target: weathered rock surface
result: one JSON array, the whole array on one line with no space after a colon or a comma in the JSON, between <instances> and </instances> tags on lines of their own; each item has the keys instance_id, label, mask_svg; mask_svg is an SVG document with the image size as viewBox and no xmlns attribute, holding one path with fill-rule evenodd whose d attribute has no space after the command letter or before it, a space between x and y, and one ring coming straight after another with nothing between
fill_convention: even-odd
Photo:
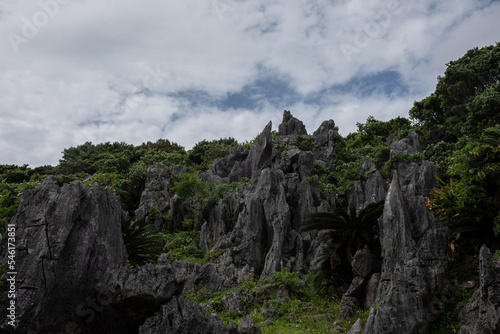
<instances>
[{"instance_id":1,"label":"weathered rock surface","mask_svg":"<svg viewBox=\"0 0 500 334\"><path fill-rule=\"evenodd\" d=\"M97 185L92 189L78 182L58 187L49 176L38 189L26 191L22 197L18 211L12 222L16 227L17 246L16 261L16 317L16 333L55 333L64 332L67 326L77 326L81 325L77 318L85 311L85 301L93 296L95 283L102 279L107 269L126 265L126 253L121 232L121 225L124 219L121 207L112 194ZM95 322L106 331L111 325L102 317ZM7 241L5 237L0 245L0 255L5 256L7 249ZM1 317L1 328L7 330L6 317ZM1 295L6 296L5 289L0 289ZM102 315L107 315L104 309Z\"/></svg>"},{"instance_id":2,"label":"weathered rock surface","mask_svg":"<svg viewBox=\"0 0 500 334\"><path fill-rule=\"evenodd\" d=\"M243 334L261 334L261 331L259 327L253 320L251 315L247 315L241 320L240 329L240 333Z\"/></svg>"},{"instance_id":3,"label":"weathered rock surface","mask_svg":"<svg viewBox=\"0 0 500 334\"><path fill-rule=\"evenodd\" d=\"M363 329L362 327L362 323L361 319L358 319L352 326L351 328L347 334L361 334Z\"/></svg>"},{"instance_id":4,"label":"weathered rock surface","mask_svg":"<svg viewBox=\"0 0 500 334\"><path fill-rule=\"evenodd\" d=\"M222 298L221 302L226 311L236 311L238 315L243 315L244 311L243 302L249 302L253 299L251 295L249 294L244 293L241 289L239 289Z\"/></svg>"},{"instance_id":5,"label":"weathered rock surface","mask_svg":"<svg viewBox=\"0 0 500 334\"><path fill-rule=\"evenodd\" d=\"M200 264L196 263L187 263L174 261L172 264L176 271L180 271L186 276L182 277L185 281L185 288L194 289L204 292L209 293L226 290L249 278L250 273L245 274L244 270L237 270L235 266L231 264L228 265L211 263Z\"/></svg>"},{"instance_id":6,"label":"weathered rock surface","mask_svg":"<svg viewBox=\"0 0 500 334\"><path fill-rule=\"evenodd\" d=\"M282 136L295 135L307 135L306 129L304 125L301 121L291 115L290 111L285 110L283 116L282 122L279 126L278 131L278 135Z\"/></svg>"},{"instance_id":7,"label":"weathered rock surface","mask_svg":"<svg viewBox=\"0 0 500 334\"><path fill-rule=\"evenodd\" d=\"M272 137L271 132L273 123L269 122L260 135L258 143L251 148L247 157L242 162L236 161L228 177L229 183L237 181L244 177L251 179L258 176L261 170L265 167L270 167L272 163L273 153Z\"/></svg>"},{"instance_id":8,"label":"weathered rock surface","mask_svg":"<svg viewBox=\"0 0 500 334\"><path fill-rule=\"evenodd\" d=\"M335 155L334 146L335 139L338 135L338 128L333 120L328 120L323 122L317 130L313 133L313 137L315 141L314 159L317 163L324 164L328 168L332 170L335 168Z\"/></svg>"},{"instance_id":9,"label":"weathered rock surface","mask_svg":"<svg viewBox=\"0 0 500 334\"><path fill-rule=\"evenodd\" d=\"M426 333L429 320L429 306L433 295L440 291L439 283L444 281L444 271L446 267L445 246L445 229L437 225L435 220L427 211L422 201L409 202L401 190L398 180L398 173L395 171L385 202L383 215L380 221L380 238L383 258L382 269L376 300L377 307L372 307L365 329L364 333L396 333L400 334L411 333ZM428 221L427 230L418 237L413 233L417 229L413 227L420 220L416 217L424 217Z\"/></svg>"},{"instance_id":10,"label":"weathered rock surface","mask_svg":"<svg viewBox=\"0 0 500 334\"><path fill-rule=\"evenodd\" d=\"M479 289L475 292L470 301L460 312L460 320L461 328L459 333L464 334L468 333L473 334L492 334L500 332L500 263L492 258L490 251L484 244L480 250L479 257L480 283Z\"/></svg>"},{"instance_id":11,"label":"weathered rock surface","mask_svg":"<svg viewBox=\"0 0 500 334\"><path fill-rule=\"evenodd\" d=\"M364 308L369 309L372 307L376 305L375 302L377 294L378 285L380 281L380 273L376 273L370 276L370 278L364 287L364 291L361 300L364 307Z\"/></svg>"},{"instance_id":12,"label":"weathered rock surface","mask_svg":"<svg viewBox=\"0 0 500 334\"><path fill-rule=\"evenodd\" d=\"M240 334L239 329L239 327L237 323L233 322L228 326L228 330L229 334Z\"/></svg>"},{"instance_id":13,"label":"weathered rock surface","mask_svg":"<svg viewBox=\"0 0 500 334\"><path fill-rule=\"evenodd\" d=\"M184 273L176 270L162 258L156 266L150 264L137 268L133 269L126 267L108 272L104 280L97 285L98 296L106 296L106 302L114 308L117 312L121 321L127 324L127 328L131 329L135 332L144 321L160 310L160 308L182 292L184 285Z\"/></svg>"},{"instance_id":14,"label":"weathered rock surface","mask_svg":"<svg viewBox=\"0 0 500 334\"><path fill-rule=\"evenodd\" d=\"M193 302L174 297L168 302L160 307L162 308L154 316L147 319L139 329L138 334L158 334L162 333L181 334L227 334L229 331L218 317L208 315L202 307Z\"/></svg>"},{"instance_id":15,"label":"weathered rock surface","mask_svg":"<svg viewBox=\"0 0 500 334\"><path fill-rule=\"evenodd\" d=\"M225 250L224 255L217 259L217 263L230 268L236 268L238 277L259 276L267 276L286 267L296 270L306 270L313 256L310 250L315 233L300 233L303 218L310 212L330 210L333 206L333 199L330 195L320 192L316 183L306 180L314 174L314 166L316 155L324 159L325 155L318 154L323 148L313 152L300 150L292 144L289 137L279 137L274 143L271 134L271 124L268 124L260 135L259 143L251 148L245 159L235 163L231 171L225 179L229 183L240 180L244 177L250 178L251 182L240 191L231 193L225 193L222 200L211 210L206 223L203 225L200 237L200 248L210 252ZM289 148L278 153L276 149L278 145ZM285 111L284 119L295 122ZM328 131L332 130L326 124L324 128ZM217 160L214 165L223 163ZM223 165L231 165L226 161Z\"/></svg>"},{"instance_id":16,"label":"weathered rock surface","mask_svg":"<svg viewBox=\"0 0 500 334\"><path fill-rule=\"evenodd\" d=\"M267 309L263 312L263 317L267 319L273 319L277 318L279 312L278 308L274 307Z\"/></svg>"},{"instance_id":17,"label":"weathered rock surface","mask_svg":"<svg viewBox=\"0 0 500 334\"><path fill-rule=\"evenodd\" d=\"M409 131L408 136L400 140L392 142L390 145L390 156L405 154L412 154L421 152L420 142L417 134L413 131Z\"/></svg>"},{"instance_id":18,"label":"weathered rock surface","mask_svg":"<svg viewBox=\"0 0 500 334\"><path fill-rule=\"evenodd\" d=\"M148 168L146 179L145 190L141 195L140 205L135 212L136 220L146 219L148 222L151 218L149 214L153 208L158 214L153 217L151 222L159 229L165 228L161 214L171 216L172 220L170 228L175 228L179 226L183 219L189 218L189 206L180 202L178 196L170 190L179 175L188 171L184 168L167 168L161 163Z\"/></svg>"},{"instance_id":19,"label":"weathered rock surface","mask_svg":"<svg viewBox=\"0 0 500 334\"><path fill-rule=\"evenodd\" d=\"M359 276L363 278L367 279L371 274L380 272L381 268L381 263L379 259L371 252L366 245L364 248L356 252L351 263L353 274L355 277Z\"/></svg>"},{"instance_id":20,"label":"weathered rock surface","mask_svg":"<svg viewBox=\"0 0 500 334\"><path fill-rule=\"evenodd\" d=\"M368 158L363 165L360 174L360 179L369 173L371 174L366 181L360 180L355 182L354 188L349 195L349 205L354 206L357 210L361 210L371 203L377 202L382 200L385 198L387 191L387 186L379 171L377 171L375 165Z\"/></svg>"},{"instance_id":21,"label":"weathered rock surface","mask_svg":"<svg viewBox=\"0 0 500 334\"><path fill-rule=\"evenodd\" d=\"M163 255L156 266L148 265L133 270L126 265L127 254L124 246L121 228L125 218L120 205L109 191L97 186L90 188L78 182L60 187L54 184L49 176L39 189L27 191L23 194L17 214L13 220L17 230L16 279L16 329L6 323L6 316L1 320L0 333L26 333L30 334L45 333L137 333L140 326L147 322L141 329L143 333L163 333L167 330L173 333L185 333L183 329L188 328L190 333L226 333L227 331L220 318L208 316L202 307L178 298L183 288L187 275L184 269L171 266ZM0 243L0 255L5 256L7 248L7 238ZM5 291L3 287L0 292L4 295Z\"/></svg>"},{"instance_id":22,"label":"weathered rock surface","mask_svg":"<svg viewBox=\"0 0 500 334\"><path fill-rule=\"evenodd\" d=\"M342 299L337 320L338 321L344 320L354 315L356 311L359 307L359 303L357 299L357 298L345 296Z\"/></svg>"},{"instance_id":23,"label":"weathered rock surface","mask_svg":"<svg viewBox=\"0 0 500 334\"><path fill-rule=\"evenodd\" d=\"M365 278L359 276L354 278L344 296L358 298L363 291L365 286L367 282Z\"/></svg>"},{"instance_id":24,"label":"weathered rock surface","mask_svg":"<svg viewBox=\"0 0 500 334\"><path fill-rule=\"evenodd\" d=\"M334 139L338 136L338 128L333 120L327 120L323 121L319 128L312 134L315 139L315 143L316 147L321 147L326 145L333 144Z\"/></svg>"}]
</instances>

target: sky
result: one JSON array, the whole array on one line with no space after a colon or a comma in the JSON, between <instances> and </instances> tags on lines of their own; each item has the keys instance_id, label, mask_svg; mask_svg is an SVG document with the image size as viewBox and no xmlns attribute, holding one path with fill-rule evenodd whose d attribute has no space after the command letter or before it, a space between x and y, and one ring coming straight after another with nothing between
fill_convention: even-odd
<instances>
[{"instance_id":1,"label":"sky","mask_svg":"<svg viewBox=\"0 0 500 334\"><path fill-rule=\"evenodd\" d=\"M313 133L324 120L333 119L343 136L357 130L356 123L364 123L369 115L385 121L398 116L407 117L414 101L419 101L434 91L438 76L443 74L449 61L458 59L473 47L483 47L500 41L500 1L478 0L403 1L321 0L143 0L42 0L38 1L2 0L0 4L0 164L57 165L64 149L85 143L124 142L135 145L164 138L190 149L198 141L233 137L239 141L251 140L272 120L274 130L280 125L285 108L304 123L308 132Z\"/></svg>"}]
</instances>

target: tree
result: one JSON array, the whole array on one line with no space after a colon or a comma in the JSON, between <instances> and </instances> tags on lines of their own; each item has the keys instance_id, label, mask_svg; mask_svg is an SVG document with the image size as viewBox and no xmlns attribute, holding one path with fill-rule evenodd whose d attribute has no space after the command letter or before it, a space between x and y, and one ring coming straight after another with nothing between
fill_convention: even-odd
<instances>
[{"instance_id":1,"label":"tree","mask_svg":"<svg viewBox=\"0 0 500 334\"><path fill-rule=\"evenodd\" d=\"M462 148L453 152L450 158L451 163L447 171L448 182L441 180L442 187L433 190L427 202L429 208L443 225L447 226L451 238L455 239L465 252L479 247L483 244L490 246L495 243L500 231L500 218L499 214L500 204L500 127L486 129L481 139L471 140Z\"/></svg>"},{"instance_id":2,"label":"tree","mask_svg":"<svg viewBox=\"0 0 500 334\"><path fill-rule=\"evenodd\" d=\"M231 148L238 148L238 143L233 137L221 139L209 141L205 140L199 142L188 152L188 156L189 162L195 165L199 166L199 169L204 170L208 169L211 165L215 159L225 156L228 154Z\"/></svg>"},{"instance_id":3,"label":"tree","mask_svg":"<svg viewBox=\"0 0 500 334\"><path fill-rule=\"evenodd\" d=\"M500 75L500 42L495 45L472 49L459 59L448 63L443 77L439 76L435 92L420 102L415 102L413 108L409 111L410 117L420 128L423 139L436 143L442 140L449 141L455 141L464 134L474 134L482 130L491 124L498 123L500 119L498 100L500 89L499 85Z\"/></svg>"}]
</instances>

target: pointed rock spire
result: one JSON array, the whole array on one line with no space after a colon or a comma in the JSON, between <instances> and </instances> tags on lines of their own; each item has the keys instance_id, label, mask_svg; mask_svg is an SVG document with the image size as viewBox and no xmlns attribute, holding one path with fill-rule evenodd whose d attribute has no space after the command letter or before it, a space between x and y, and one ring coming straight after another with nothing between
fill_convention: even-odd
<instances>
[{"instance_id":1,"label":"pointed rock spire","mask_svg":"<svg viewBox=\"0 0 500 334\"><path fill-rule=\"evenodd\" d=\"M307 132L304 123L293 116L290 111L285 110L283 114L283 118L282 122L279 126L278 131L279 136L298 135L307 135Z\"/></svg>"}]
</instances>

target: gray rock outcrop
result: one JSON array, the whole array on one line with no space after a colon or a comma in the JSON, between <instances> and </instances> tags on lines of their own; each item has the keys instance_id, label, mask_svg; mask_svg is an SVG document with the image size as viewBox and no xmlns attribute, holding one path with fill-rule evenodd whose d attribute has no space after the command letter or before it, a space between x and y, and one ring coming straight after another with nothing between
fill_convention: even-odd
<instances>
[{"instance_id":1,"label":"gray rock outcrop","mask_svg":"<svg viewBox=\"0 0 500 334\"><path fill-rule=\"evenodd\" d=\"M124 219L123 211L113 195L97 185L91 189L79 182L58 187L49 176L38 189L25 191L22 197L17 214L11 222L16 226L17 247L16 260L16 333L55 333L64 332L67 326L79 326L78 321L74 321L83 310L78 308L82 302L93 296L95 282L102 279L107 269L126 264L126 253L121 232L121 225ZM7 252L7 241L5 237L0 245L0 253L3 257ZM4 330L9 328L6 317L2 317L0 326ZM110 324L101 318L96 321L105 330ZM0 289L2 297L7 295L4 290Z\"/></svg>"},{"instance_id":2,"label":"gray rock outcrop","mask_svg":"<svg viewBox=\"0 0 500 334\"><path fill-rule=\"evenodd\" d=\"M186 168L166 168L161 162L156 165L150 166L147 171L145 189L148 189L142 192L139 207L135 212L136 220L144 219L153 224L158 229L173 229L181 225L182 220L189 217L190 210L189 203L182 203L177 196L171 189L180 174L187 172ZM171 216L170 226L164 226L165 222L161 216ZM151 214L153 209L156 214Z\"/></svg>"},{"instance_id":3,"label":"gray rock outcrop","mask_svg":"<svg viewBox=\"0 0 500 334\"><path fill-rule=\"evenodd\" d=\"M247 157L242 162L236 161L234 163L228 178L229 183L237 181L244 177L251 179L258 177L260 171L265 167L270 167L272 163L273 152L272 137L271 132L272 128L272 124L270 121L259 136L259 142L254 146L250 150Z\"/></svg>"},{"instance_id":4,"label":"gray rock outcrop","mask_svg":"<svg viewBox=\"0 0 500 334\"><path fill-rule=\"evenodd\" d=\"M387 333L401 334L410 333L426 333L429 320L429 307L433 295L439 293L444 277L446 265L445 248L445 229L437 225L435 219L427 211L422 201L409 201L403 194L399 185L397 172L395 172L385 202L383 215L380 221L380 238L383 258L382 269L375 302L378 307L372 307L365 329L364 333L368 334ZM417 230L414 226L421 219L416 217L424 217L428 221L427 230L418 237L413 232Z\"/></svg>"},{"instance_id":5,"label":"gray rock outcrop","mask_svg":"<svg viewBox=\"0 0 500 334\"><path fill-rule=\"evenodd\" d=\"M291 115L290 111L285 110L283 116L282 122L279 126L278 131L278 136L301 135L307 135L306 129L304 125L301 121Z\"/></svg>"},{"instance_id":6,"label":"gray rock outcrop","mask_svg":"<svg viewBox=\"0 0 500 334\"><path fill-rule=\"evenodd\" d=\"M417 134L413 131L409 131L408 136L400 140L392 142L390 145L390 156L408 154L412 154L421 152L420 142Z\"/></svg>"},{"instance_id":7,"label":"gray rock outcrop","mask_svg":"<svg viewBox=\"0 0 500 334\"><path fill-rule=\"evenodd\" d=\"M147 319L139 329L138 334L158 334L162 333L177 334L229 334L228 330L217 316L208 315L203 308L194 302L175 297L161 306L160 310L153 316Z\"/></svg>"},{"instance_id":8,"label":"gray rock outcrop","mask_svg":"<svg viewBox=\"0 0 500 334\"><path fill-rule=\"evenodd\" d=\"M161 333L167 330L173 333L182 333L188 327L191 333L226 333L227 331L220 318L207 315L202 307L179 298L188 276L183 268L175 268L167 263L164 254L155 266L150 264L133 270L127 266L127 253L124 245L121 227L125 217L120 204L108 190L96 185L90 188L79 182L58 187L49 176L37 190L24 191L18 211L11 223L16 226L17 247L16 260L16 297L15 328L7 323L5 316L0 324L0 333L46 334L55 333L137 333L140 327L143 333ZM3 257L7 252L7 239L3 239L0 245L0 253ZM11 279L12 274L5 273L1 280ZM4 296L5 287L0 287L0 291Z\"/></svg>"},{"instance_id":9,"label":"gray rock outcrop","mask_svg":"<svg viewBox=\"0 0 500 334\"><path fill-rule=\"evenodd\" d=\"M327 120L323 121L319 128L313 133L313 137L315 141L315 145L314 156L315 160L319 163L323 163L326 167L332 170L335 168L335 153L334 146L335 138L339 135L338 128L333 120Z\"/></svg>"},{"instance_id":10,"label":"gray rock outcrop","mask_svg":"<svg viewBox=\"0 0 500 334\"><path fill-rule=\"evenodd\" d=\"M363 164L360 171L360 180L356 181L354 185L354 189L349 193L349 205L354 207L358 210L362 210L371 203L377 202L382 200L385 198L387 191L387 186L382 176L373 162L368 158ZM370 176L365 180L362 179L368 175Z\"/></svg>"},{"instance_id":11,"label":"gray rock outcrop","mask_svg":"<svg viewBox=\"0 0 500 334\"><path fill-rule=\"evenodd\" d=\"M362 323L361 319L357 319L357 321L353 324L351 328L347 334L361 334L363 329L362 327Z\"/></svg>"},{"instance_id":12,"label":"gray rock outcrop","mask_svg":"<svg viewBox=\"0 0 500 334\"><path fill-rule=\"evenodd\" d=\"M460 334L492 334L500 332L500 263L492 257L490 250L484 245L480 248L479 257L480 285L472 297L470 302L460 311Z\"/></svg>"},{"instance_id":13,"label":"gray rock outcrop","mask_svg":"<svg viewBox=\"0 0 500 334\"><path fill-rule=\"evenodd\" d=\"M247 315L241 320L240 329L240 333L243 334L261 334L261 331L258 325L253 320L251 315Z\"/></svg>"}]
</instances>

